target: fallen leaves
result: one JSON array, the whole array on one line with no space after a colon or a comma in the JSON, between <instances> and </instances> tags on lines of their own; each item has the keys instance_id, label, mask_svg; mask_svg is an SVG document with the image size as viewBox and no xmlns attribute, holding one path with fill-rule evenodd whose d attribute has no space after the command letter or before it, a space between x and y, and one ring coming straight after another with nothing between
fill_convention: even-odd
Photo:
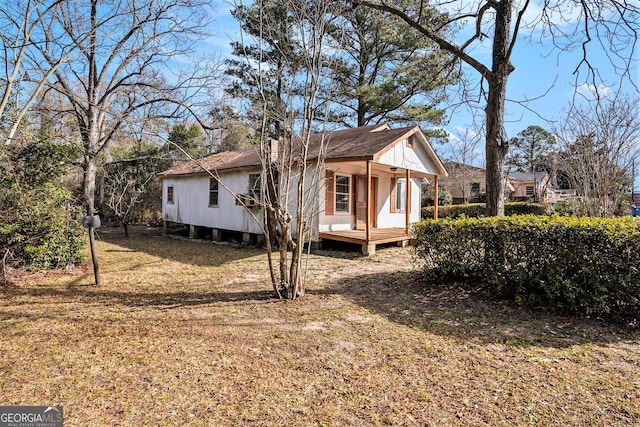
<instances>
[{"instance_id":1,"label":"fallen leaves","mask_svg":"<svg viewBox=\"0 0 640 427\"><path fill-rule=\"evenodd\" d=\"M149 235L135 235L129 239L107 234L98 243L104 285L91 287L91 268L37 276L10 288L0 288L0 394L4 405L59 404L65 407L65 425L499 425L640 425L640 340L637 332L591 321L520 310L498 302L490 302L459 286L429 288L411 265L411 248L389 248L378 251L372 260L328 252L311 256L307 296L295 302L271 299L265 253L258 249L210 245Z\"/></svg>"}]
</instances>

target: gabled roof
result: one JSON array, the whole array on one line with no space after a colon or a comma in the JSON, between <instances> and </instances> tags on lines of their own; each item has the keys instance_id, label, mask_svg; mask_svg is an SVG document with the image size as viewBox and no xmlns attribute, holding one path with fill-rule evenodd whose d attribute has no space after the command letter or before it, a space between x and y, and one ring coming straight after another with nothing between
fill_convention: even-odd
<instances>
[{"instance_id":1,"label":"gabled roof","mask_svg":"<svg viewBox=\"0 0 640 427\"><path fill-rule=\"evenodd\" d=\"M444 160L443 165L448 169L452 169L463 168L466 170L474 170L478 172L486 172L486 169L480 167L467 164L458 162L451 160Z\"/></svg>"},{"instance_id":2,"label":"gabled roof","mask_svg":"<svg viewBox=\"0 0 640 427\"><path fill-rule=\"evenodd\" d=\"M513 181L520 182L535 182L533 181L539 182L548 175L547 172L537 172L533 173L517 172L513 172L508 175L509 179Z\"/></svg>"},{"instance_id":3,"label":"gabled roof","mask_svg":"<svg viewBox=\"0 0 640 427\"><path fill-rule=\"evenodd\" d=\"M372 160L391 147L413 135L417 135L434 161L441 175L446 175L446 171L426 138L417 126L397 129L392 129L386 124L381 124L315 134L311 135L309 141L308 160L312 161L318 159L320 153L324 151L324 161ZM206 173L207 169L221 171L253 169L261 166L260 146L255 146L236 152L226 152L212 155L180 165L159 174L160 177L201 174Z\"/></svg>"}]
</instances>

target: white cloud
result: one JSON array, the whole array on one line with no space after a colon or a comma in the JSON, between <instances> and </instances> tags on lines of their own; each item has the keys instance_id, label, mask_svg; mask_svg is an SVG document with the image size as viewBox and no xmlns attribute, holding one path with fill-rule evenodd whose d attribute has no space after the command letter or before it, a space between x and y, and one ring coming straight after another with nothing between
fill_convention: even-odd
<instances>
[{"instance_id":1,"label":"white cloud","mask_svg":"<svg viewBox=\"0 0 640 427\"><path fill-rule=\"evenodd\" d=\"M596 86L592 84L584 83L576 88L575 93L589 100L594 100L598 99L607 98L611 95L611 88L603 84Z\"/></svg>"}]
</instances>

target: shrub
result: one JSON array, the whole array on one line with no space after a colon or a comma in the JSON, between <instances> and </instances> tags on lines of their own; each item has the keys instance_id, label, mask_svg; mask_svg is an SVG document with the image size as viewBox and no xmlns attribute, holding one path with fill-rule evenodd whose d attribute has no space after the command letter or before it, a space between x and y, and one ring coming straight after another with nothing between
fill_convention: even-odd
<instances>
[{"instance_id":1,"label":"shrub","mask_svg":"<svg viewBox=\"0 0 640 427\"><path fill-rule=\"evenodd\" d=\"M450 192L443 188L438 188L438 203L440 206L451 205L453 201L452 196ZM434 198L433 189L429 189L424 191L422 197L422 205L434 205Z\"/></svg>"},{"instance_id":2,"label":"shrub","mask_svg":"<svg viewBox=\"0 0 640 427\"><path fill-rule=\"evenodd\" d=\"M542 203L537 203L524 202L520 203L509 203L505 204L505 216L522 215L551 215L553 211L552 207L548 204Z\"/></svg>"},{"instance_id":3,"label":"shrub","mask_svg":"<svg viewBox=\"0 0 640 427\"><path fill-rule=\"evenodd\" d=\"M463 216L469 218L478 218L484 216L486 208L485 203L477 203L475 204L469 204L446 206L439 206L438 213L438 218L459 218ZM548 215L552 212L552 208L547 204L523 202L521 203L509 203L505 204L505 216L518 215ZM433 219L433 207L427 207L422 209L422 219Z\"/></svg>"},{"instance_id":4,"label":"shrub","mask_svg":"<svg viewBox=\"0 0 640 427\"><path fill-rule=\"evenodd\" d=\"M640 224L629 218L606 219L551 216L514 216L499 218L465 218L457 220L423 221L414 227L417 259L421 262L426 276L438 281L478 281L489 294L510 299L523 306L543 306L564 313L581 313L615 319L637 319L640 311Z\"/></svg>"},{"instance_id":5,"label":"shrub","mask_svg":"<svg viewBox=\"0 0 640 427\"><path fill-rule=\"evenodd\" d=\"M5 279L6 272L4 268L6 264L29 269L48 268L78 262L83 244L81 237L80 211L72 202L72 195L63 188L60 178L68 168L70 163L77 156L77 145L54 143L47 136L46 129L40 131L33 140L25 137L14 144L0 146L0 258L4 259L0 266L0 281Z\"/></svg>"},{"instance_id":6,"label":"shrub","mask_svg":"<svg viewBox=\"0 0 640 427\"><path fill-rule=\"evenodd\" d=\"M70 193L54 184L48 183L39 188L27 191L14 188L12 204L13 208L13 216L0 218L0 241L3 247L11 249L16 265L28 269L50 268L81 262L81 251L84 245L80 223L80 209L72 204ZM6 207L9 203L1 203Z\"/></svg>"}]
</instances>

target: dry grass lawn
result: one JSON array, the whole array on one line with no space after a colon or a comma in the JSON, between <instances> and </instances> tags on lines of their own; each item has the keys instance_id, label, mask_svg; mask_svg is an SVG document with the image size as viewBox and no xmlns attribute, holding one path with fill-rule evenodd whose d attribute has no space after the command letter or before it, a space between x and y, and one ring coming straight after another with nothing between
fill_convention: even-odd
<instances>
[{"instance_id":1,"label":"dry grass lawn","mask_svg":"<svg viewBox=\"0 0 640 427\"><path fill-rule=\"evenodd\" d=\"M411 425L455 426L534 425L626 426L640 424L640 332L602 323L520 310L503 303L486 301L456 286L433 288L421 283L420 276L411 266L411 249L389 248L368 259L341 253L312 255L308 264L308 295L295 303L271 299L263 250L223 246L138 233L126 240L117 231L102 229L98 245L103 285L95 288L89 265L71 271L29 276L15 286L0 289L0 405L63 405L66 426L169 426L294 425L298 426Z\"/></svg>"}]
</instances>

